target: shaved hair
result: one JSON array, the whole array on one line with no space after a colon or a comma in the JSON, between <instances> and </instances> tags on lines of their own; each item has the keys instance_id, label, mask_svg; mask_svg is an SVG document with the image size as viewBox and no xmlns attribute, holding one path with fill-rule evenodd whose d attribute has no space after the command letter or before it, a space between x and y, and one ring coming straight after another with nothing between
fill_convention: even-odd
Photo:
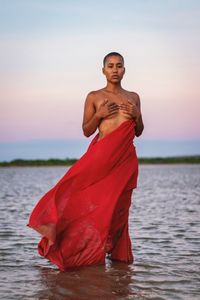
<instances>
[{"instance_id":1,"label":"shaved hair","mask_svg":"<svg viewBox=\"0 0 200 300\"><path fill-rule=\"evenodd\" d=\"M105 68L106 61L109 57L113 56L117 56L121 57L121 58L123 62L124 65L124 59L122 55L120 53L116 52L111 52L109 53L104 57L103 61L103 65Z\"/></svg>"}]
</instances>

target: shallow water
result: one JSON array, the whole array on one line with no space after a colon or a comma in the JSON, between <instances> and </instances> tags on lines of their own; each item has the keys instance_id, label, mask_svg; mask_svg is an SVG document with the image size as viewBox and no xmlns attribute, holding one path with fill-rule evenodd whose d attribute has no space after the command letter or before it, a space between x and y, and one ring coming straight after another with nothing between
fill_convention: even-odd
<instances>
[{"instance_id":1,"label":"shallow water","mask_svg":"<svg viewBox=\"0 0 200 300\"><path fill-rule=\"evenodd\" d=\"M105 299L165 299L169 300L180 299L195 300L200 298L200 165L141 165L140 170L138 188L134 191L129 224L135 260L134 264L114 263L107 261L105 265L85 267L77 271L61 272L49 262L38 255L37 250L37 244L40 237L36 232L26 226L30 212L41 196L57 182L66 171L66 167L9 167L0 169L0 260L0 299L59 299L84 299L88 300Z\"/></svg>"}]
</instances>

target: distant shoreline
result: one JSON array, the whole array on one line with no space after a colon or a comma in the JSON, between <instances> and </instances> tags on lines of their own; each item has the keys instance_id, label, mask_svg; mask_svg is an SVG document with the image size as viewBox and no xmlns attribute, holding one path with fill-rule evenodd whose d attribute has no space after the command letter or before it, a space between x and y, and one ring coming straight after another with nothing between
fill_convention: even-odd
<instances>
[{"instance_id":1,"label":"distant shoreline","mask_svg":"<svg viewBox=\"0 0 200 300\"><path fill-rule=\"evenodd\" d=\"M23 159L16 159L8 162L6 161L1 161L0 163L0 167L25 166L70 166L74 164L78 159L74 158L59 159L53 158L52 158L44 160L45 159L29 159L31 160ZM200 162L200 155L196 155L194 156L184 156L164 157L151 157L139 158L139 164L199 164Z\"/></svg>"}]
</instances>

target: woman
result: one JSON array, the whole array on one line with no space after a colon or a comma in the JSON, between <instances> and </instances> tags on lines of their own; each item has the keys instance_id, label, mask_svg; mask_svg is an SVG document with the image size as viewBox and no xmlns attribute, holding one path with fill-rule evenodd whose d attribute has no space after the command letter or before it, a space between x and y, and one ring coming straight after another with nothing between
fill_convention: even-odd
<instances>
[{"instance_id":1,"label":"woman","mask_svg":"<svg viewBox=\"0 0 200 300\"><path fill-rule=\"evenodd\" d=\"M45 257L58 266L60 270L65 271L87 265L104 264L106 255L111 259L129 263L133 263L133 257L128 229L128 216L131 200L132 190L137 187L138 167L138 162L133 140L135 135L140 136L144 127L142 119L139 96L135 93L124 90L121 86L121 81L125 72L124 60L120 53L112 52L104 57L103 73L106 77L107 83L106 87L89 93L85 101L83 121L83 134L88 137L98 129L98 133L91 142L86 152L64 175L53 188L44 195L33 210L27 225L39 232L43 236L38 246L39 254Z\"/></svg>"}]
</instances>

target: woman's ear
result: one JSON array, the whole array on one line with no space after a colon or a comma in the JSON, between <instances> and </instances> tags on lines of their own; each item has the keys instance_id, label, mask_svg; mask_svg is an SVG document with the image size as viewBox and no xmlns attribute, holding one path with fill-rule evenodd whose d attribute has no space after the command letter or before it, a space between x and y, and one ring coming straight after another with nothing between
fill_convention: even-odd
<instances>
[{"instance_id":1,"label":"woman's ear","mask_svg":"<svg viewBox=\"0 0 200 300\"><path fill-rule=\"evenodd\" d=\"M102 72L105 76L105 71L104 66L102 69Z\"/></svg>"}]
</instances>

